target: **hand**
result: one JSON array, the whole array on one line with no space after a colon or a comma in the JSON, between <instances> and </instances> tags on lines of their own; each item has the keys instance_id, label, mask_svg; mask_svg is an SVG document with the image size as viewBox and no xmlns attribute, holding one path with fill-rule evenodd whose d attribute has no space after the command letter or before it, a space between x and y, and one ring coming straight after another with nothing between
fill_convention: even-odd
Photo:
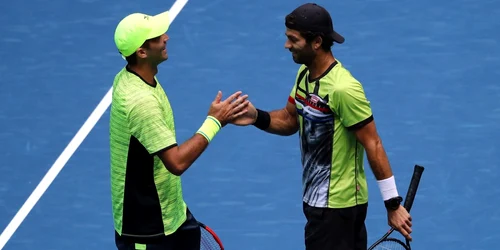
<instances>
[{"instance_id":1,"label":"hand","mask_svg":"<svg viewBox=\"0 0 500 250\"><path fill-rule=\"evenodd\" d=\"M247 99L248 95L241 96L241 91L236 92L223 101L221 101L222 97L221 91L219 91L215 99L212 103L209 110L208 115L215 117L224 127L230 120L234 120L247 112L247 107L249 103Z\"/></svg>"},{"instance_id":2,"label":"hand","mask_svg":"<svg viewBox=\"0 0 500 250\"><path fill-rule=\"evenodd\" d=\"M250 102L249 101L247 108L246 108L248 111L240 116L230 121L229 122L229 123L240 126L245 126L253 124L256 121L257 117L257 111L253 104Z\"/></svg>"},{"instance_id":3,"label":"hand","mask_svg":"<svg viewBox=\"0 0 500 250\"><path fill-rule=\"evenodd\" d=\"M394 210L388 210L388 216L389 226L393 227L399 232L406 238L411 241L413 239L410 235L412 231L411 227L412 225L412 219L410 215L404 207L400 205L398 209Z\"/></svg>"}]
</instances>

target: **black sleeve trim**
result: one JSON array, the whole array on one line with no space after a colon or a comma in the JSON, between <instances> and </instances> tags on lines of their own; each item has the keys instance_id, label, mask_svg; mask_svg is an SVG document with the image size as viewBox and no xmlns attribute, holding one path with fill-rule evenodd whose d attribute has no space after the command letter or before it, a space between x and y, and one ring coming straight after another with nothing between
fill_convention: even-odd
<instances>
[{"instance_id":1,"label":"black sleeve trim","mask_svg":"<svg viewBox=\"0 0 500 250\"><path fill-rule=\"evenodd\" d=\"M157 155L162 152L170 149L178 145L179 144L175 143L171 145L159 150L159 151L153 153L150 155Z\"/></svg>"},{"instance_id":2,"label":"black sleeve trim","mask_svg":"<svg viewBox=\"0 0 500 250\"><path fill-rule=\"evenodd\" d=\"M366 125L374 120L373 115L371 115L371 116L364 120L347 128L350 131L352 131L360 129Z\"/></svg>"}]
</instances>

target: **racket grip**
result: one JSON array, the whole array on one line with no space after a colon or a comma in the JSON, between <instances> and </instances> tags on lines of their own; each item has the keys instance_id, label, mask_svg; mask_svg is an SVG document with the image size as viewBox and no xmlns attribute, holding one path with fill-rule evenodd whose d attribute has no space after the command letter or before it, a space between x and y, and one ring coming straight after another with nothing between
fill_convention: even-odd
<instances>
[{"instance_id":1,"label":"racket grip","mask_svg":"<svg viewBox=\"0 0 500 250\"><path fill-rule=\"evenodd\" d=\"M409 212L411 210L418 187L420 182L421 176L424 170L424 167L419 165L415 165L414 167L414 171L412 177L407 193L404 203L404 205L405 209Z\"/></svg>"}]
</instances>

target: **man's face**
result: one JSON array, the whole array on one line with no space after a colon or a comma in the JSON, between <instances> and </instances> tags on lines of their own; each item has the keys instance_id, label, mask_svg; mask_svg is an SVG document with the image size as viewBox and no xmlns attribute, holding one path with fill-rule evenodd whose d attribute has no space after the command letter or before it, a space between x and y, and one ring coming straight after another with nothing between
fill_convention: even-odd
<instances>
[{"instance_id":1,"label":"man's face","mask_svg":"<svg viewBox=\"0 0 500 250\"><path fill-rule=\"evenodd\" d=\"M288 37L285 43L285 47L292 53L293 60L298 64L304 64L308 65L315 59L316 54L312 47L312 44L306 42L305 38L301 36L299 31L287 28L285 34Z\"/></svg>"},{"instance_id":2,"label":"man's face","mask_svg":"<svg viewBox=\"0 0 500 250\"><path fill-rule=\"evenodd\" d=\"M149 48L145 49L147 56L147 60L152 64L157 65L164 61L168 59L168 55L166 47L167 42L169 38L167 34L164 34L160 36L149 40Z\"/></svg>"}]
</instances>

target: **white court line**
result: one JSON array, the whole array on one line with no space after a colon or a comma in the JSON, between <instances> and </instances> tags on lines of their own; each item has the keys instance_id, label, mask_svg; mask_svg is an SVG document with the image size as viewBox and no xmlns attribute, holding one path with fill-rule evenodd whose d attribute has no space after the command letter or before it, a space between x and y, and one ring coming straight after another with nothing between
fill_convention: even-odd
<instances>
[{"instance_id":1,"label":"white court line","mask_svg":"<svg viewBox=\"0 0 500 250\"><path fill-rule=\"evenodd\" d=\"M0 236L0 250L4 247L35 205L51 184L77 149L93 128L111 104L112 95L112 86L79 130L58 158L17 213L5 229ZM171 22L173 22L176 17L188 2L188 0L176 0L170 9L170 14Z\"/></svg>"}]
</instances>

